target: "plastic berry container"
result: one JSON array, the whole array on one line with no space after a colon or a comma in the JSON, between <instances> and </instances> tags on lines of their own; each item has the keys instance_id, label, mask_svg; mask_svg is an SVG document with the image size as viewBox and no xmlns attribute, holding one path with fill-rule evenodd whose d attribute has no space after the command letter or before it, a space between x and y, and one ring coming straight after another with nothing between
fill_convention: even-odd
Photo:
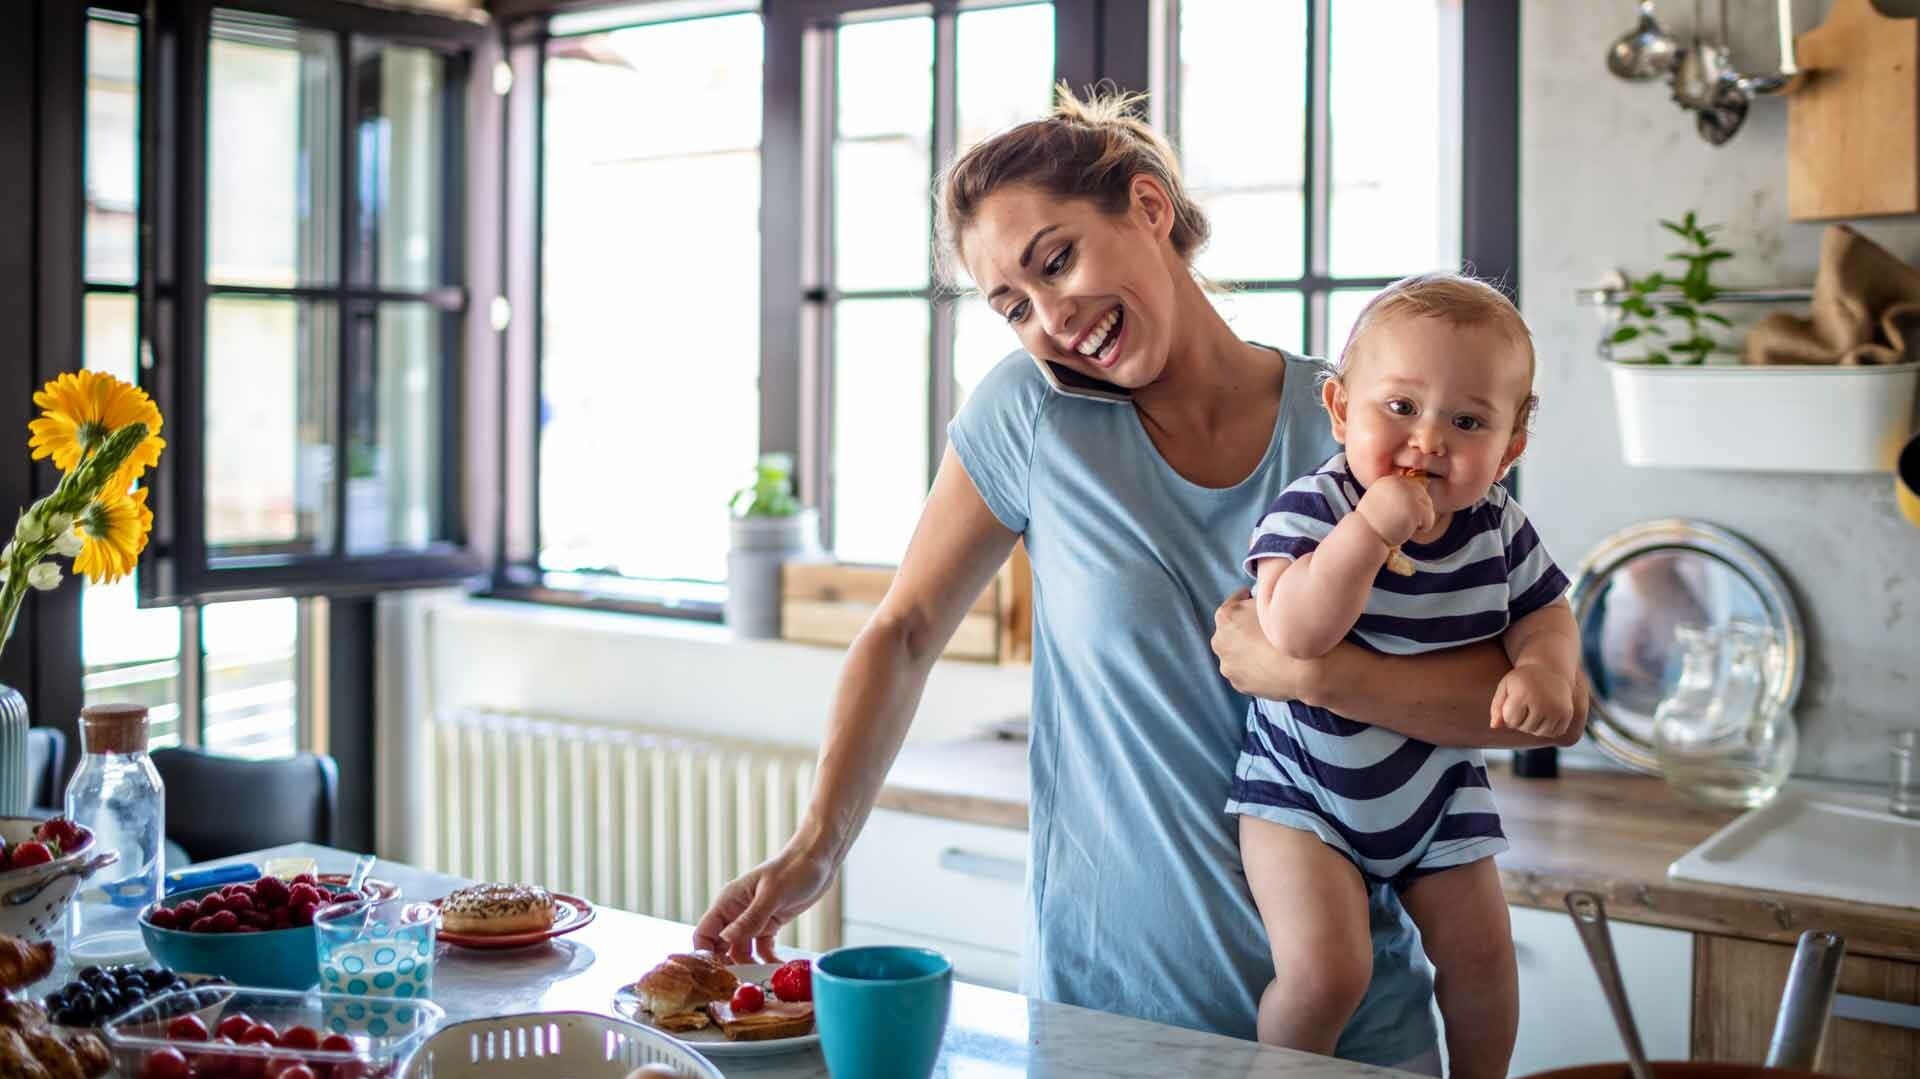
<instances>
[{"instance_id":1,"label":"plastic berry container","mask_svg":"<svg viewBox=\"0 0 1920 1079\"><path fill-rule=\"evenodd\" d=\"M313 1075L344 1079L384 1079L397 1075L402 1064L446 1018L444 1010L428 1000L338 995L309 991L222 987L179 990L154 998L109 1022L103 1031L119 1073L129 1079L276 1075L300 1063ZM169 1028L178 1021L195 1018L206 1035ZM184 1059L185 1069L168 1053L169 1049Z\"/></svg>"}]
</instances>

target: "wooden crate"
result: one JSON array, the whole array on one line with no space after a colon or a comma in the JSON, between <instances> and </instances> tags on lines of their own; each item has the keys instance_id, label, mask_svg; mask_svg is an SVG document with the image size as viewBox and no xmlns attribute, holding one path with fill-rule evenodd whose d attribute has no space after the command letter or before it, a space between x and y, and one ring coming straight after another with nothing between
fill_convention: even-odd
<instances>
[{"instance_id":1,"label":"wooden crate","mask_svg":"<svg viewBox=\"0 0 1920 1079\"><path fill-rule=\"evenodd\" d=\"M821 562L786 563L782 571L781 637L794 641L844 647L865 627L893 581L894 567ZM1032 575L1023 545L1017 545L1008 562L968 610L942 654L943 658L1008 663L1031 662Z\"/></svg>"}]
</instances>

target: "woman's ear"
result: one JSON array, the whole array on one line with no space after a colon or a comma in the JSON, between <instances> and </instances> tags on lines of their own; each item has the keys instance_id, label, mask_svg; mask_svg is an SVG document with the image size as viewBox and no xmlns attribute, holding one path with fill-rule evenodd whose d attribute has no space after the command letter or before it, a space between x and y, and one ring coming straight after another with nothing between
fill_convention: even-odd
<instances>
[{"instance_id":1,"label":"woman's ear","mask_svg":"<svg viewBox=\"0 0 1920 1079\"><path fill-rule=\"evenodd\" d=\"M1321 387L1323 405L1329 416L1334 439L1344 445L1347 420L1348 400L1343 384L1336 378L1326 378Z\"/></svg>"},{"instance_id":2,"label":"woman's ear","mask_svg":"<svg viewBox=\"0 0 1920 1079\"><path fill-rule=\"evenodd\" d=\"M1130 195L1133 209L1150 232L1161 238L1170 237L1175 215L1172 200L1160 182L1150 174L1142 173L1133 177L1130 188Z\"/></svg>"}]
</instances>

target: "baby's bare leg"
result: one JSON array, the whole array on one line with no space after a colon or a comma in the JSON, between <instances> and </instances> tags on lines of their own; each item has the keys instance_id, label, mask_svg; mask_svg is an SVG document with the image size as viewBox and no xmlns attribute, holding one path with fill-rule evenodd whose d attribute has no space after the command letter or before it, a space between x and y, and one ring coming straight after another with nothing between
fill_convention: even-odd
<instances>
[{"instance_id":1,"label":"baby's bare leg","mask_svg":"<svg viewBox=\"0 0 1920 1079\"><path fill-rule=\"evenodd\" d=\"M1313 833L1242 815L1240 826L1242 858L1248 880L1269 936L1276 974L1260 999L1257 1036L1264 1043L1330 1055L1344 1027L1363 998L1371 976L1372 949L1367 896L1362 878L1352 864Z\"/></svg>"},{"instance_id":2,"label":"baby's bare leg","mask_svg":"<svg viewBox=\"0 0 1920 1079\"><path fill-rule=\"evenodd\" d=\"M1400 898L1421 932L1422 948L1436 968L1435 993L1443 1018L1451 1079L1500 1079L1506 1075L1517 1032L1518 1014L1517 972L1508 912L1494 860L1490 857L1416 878Z\"/></svg>"}]
</instances>

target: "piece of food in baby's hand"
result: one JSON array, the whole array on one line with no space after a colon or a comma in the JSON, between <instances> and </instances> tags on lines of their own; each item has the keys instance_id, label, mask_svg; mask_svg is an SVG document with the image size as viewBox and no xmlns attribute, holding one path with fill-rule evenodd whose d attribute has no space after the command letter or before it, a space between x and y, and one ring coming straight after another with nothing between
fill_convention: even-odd
<instances>
[{"instance_id":1,"label":"piece of food in baby's hand","mask_svg":"<svg viewBox=\"0 0 1920 1079\"><path fill-rule=\"evenodd\" d=\"M1393 546L1388 552L1385 568L1392 574L1409 577L1415 574L1415 567L1411 560L1404 554L1399 546ZM1428 474L1422 469L1405 468L1398 471L1400 475L1420 481L1424 487Z\"/></svg>"}]
</instances>

